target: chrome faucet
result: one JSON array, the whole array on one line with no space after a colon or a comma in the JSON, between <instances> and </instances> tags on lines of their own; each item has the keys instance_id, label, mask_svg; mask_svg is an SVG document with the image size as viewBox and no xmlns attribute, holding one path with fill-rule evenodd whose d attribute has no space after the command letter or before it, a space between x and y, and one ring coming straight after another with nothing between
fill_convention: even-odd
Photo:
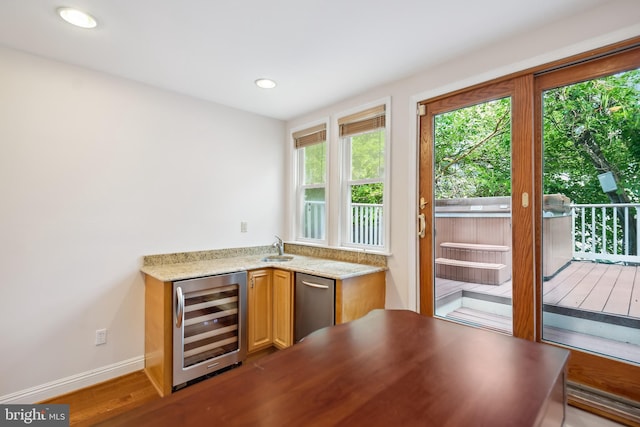
<instances>
[{"instance_id":1,"label":"chrome faucet","mask_svg":"<svg viewBox=\"0 0 640 427\"><path fill-rule=\"evenodd\" d=\"M276 248L278 250L278 254L283 256L284 252L283 242L282 239L278 236L277 235L275 236L277 240L272 246Z\"/></svg>"}]
</instances>

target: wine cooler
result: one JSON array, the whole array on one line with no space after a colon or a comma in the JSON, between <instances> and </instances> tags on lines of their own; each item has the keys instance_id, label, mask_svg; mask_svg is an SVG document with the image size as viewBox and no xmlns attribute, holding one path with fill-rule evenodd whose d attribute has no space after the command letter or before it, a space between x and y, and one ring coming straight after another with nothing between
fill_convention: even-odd
<instances>
[{"instance_id":1,"label":"wine cooler","mask_svg":"<svg viewBox=\"0 0 640 427\"><path fill-rule=\"evenodd\" d=\"M173 388L178 388L189 381L218 371L222 369L241 362L245 359L247 351L246 324L246 272L228 274L173 282L174 307L173 356Z\"/></svg>"}]
</instances>

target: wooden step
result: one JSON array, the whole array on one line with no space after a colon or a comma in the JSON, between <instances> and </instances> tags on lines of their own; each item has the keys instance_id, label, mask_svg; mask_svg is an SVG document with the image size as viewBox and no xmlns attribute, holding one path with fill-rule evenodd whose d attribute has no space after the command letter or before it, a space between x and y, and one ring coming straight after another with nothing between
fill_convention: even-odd
<instances>
[{"instance_id":1,"label":"wooden step","mask_svg":"<svg viewBox=\"0 0 640 427\"><path fill-rule=\"evenodd\" d=\"M511 333L512 329L512 320L510 317L504 316L464 307L461 307L447 314L446 317L451 319L501 332Z\"/></svg>"},{"instance_id":2,"label":"wooden step","mask_svg":"<svg viewBox=\"0 0 640 427\"><path fill-rule=\"evenodd\" d=\"M447 279L484 284L499 285L510 279L510 269L505 264L481 262L444 258L435 258L436 272L436 277Z\"/></svg>"},{"instance_id":3,"label":"wooden step","mask_svg":"<svg viewBox=\"0 0 640 427\"><path fill-rule=\"evenodd\" d=\"M508 252L511 248L509 246L499 245L484 244L470 243L448 242L444 242L439 245L443 248L462 249L480 251Z\"/></svg>"},{"instance_id":4,"label":"wooden step","mask_svg":"<svg viewBox=\"0 0 640 427\"><path fill-rule=\"evenodd\" d=\"M441 258L466 261L494 264L502 264L507 265L510 271L511 261L511 250L509 246L503 245L481 244L475 243L444 242L440 244L439 253L437 257Z\"/></svg>"},{"instance_id":5,"label":"wooden step","mask_svg":"<svg viewBox=\"0 0 640 427\"><path fill-rule=\"evenodd\" d=\"M445 258L436 258L435 260L436 264L440 264L447 265L465 267L483 269L499 269L505 267L505 264L495 263L490 263L471 261L462 260Z\"/></svg>"}]
</instances>

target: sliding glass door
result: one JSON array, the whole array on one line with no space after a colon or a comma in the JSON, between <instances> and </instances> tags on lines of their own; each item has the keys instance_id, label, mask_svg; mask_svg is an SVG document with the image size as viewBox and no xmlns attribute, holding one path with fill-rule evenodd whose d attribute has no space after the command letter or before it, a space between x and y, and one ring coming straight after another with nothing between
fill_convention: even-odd
<instances>
[{"instance_id":1,"label":"sliding glass door","mask_svg":"<svg viewBox=\"0 0 640 427\"><path fill-rule=\"evenodd\" d=\"M530 186L531 158L523 156L522 144L527 142L527 112L532 110L522 103L522 93L532 86L529 78L518 78L425 104L425 112L421 121L421 150L420 215L428 226L421 241L421 299L423 312L454 321L518 336L532 336L533 323L528 317L514 316L516 305L529 314L533 302L531 245L514 237L514 231L522 228L514 223L531 226Z\"/></svg>"},{"instance_id":2,"label":"sliding glass door","mask_svg":"<svg viewBox=\"0 0 640 427\"><path fill-rule=\"evenodd\" d=\"M636 49L539 75L535 82L536 118L536 145L541 194L537 223L541 231L538 236L541 245L539 285L540 339L574 349L571 362L572 377L578 382L624 395L629 389L638 388L640 357L640 257L639 248L640 208L640 52Z\"/></svg>"},{"instance_id":3,"label":"sliding glass door","mask_svg":"<svg viewBox=\"0 0 640 427\"><path fill-rule=\"evenodd\" d=\"M565 64L558 63L482 86L421 102L419 154L419 201L417 209L419 231L420 313L571 349L568 380L582 386L640 402L640 47L620 45L617 49L582 55Z\"/></svg>"}]
</instances>

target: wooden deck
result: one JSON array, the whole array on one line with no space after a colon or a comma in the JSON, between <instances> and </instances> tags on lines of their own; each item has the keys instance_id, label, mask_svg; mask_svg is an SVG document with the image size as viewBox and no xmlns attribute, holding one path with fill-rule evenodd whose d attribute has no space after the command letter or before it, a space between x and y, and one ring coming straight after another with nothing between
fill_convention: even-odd
<instances>
[{"instance_id":1,"label":"wooden deck","mask_svg":"<svg viewBox=\"0 0 640 427\"><path fill-rule=\"evenodd\" d=\"M549 280L544 282L543 289L543 304L581 310L635 318L640 319L640 266L624 266L609 264L601 264L590 262L573 262ZM510 280L498 286L456 281L436 278L436 301L461 290L475 292L481 294L511 298L512 292L512 284Z\"/></svg>"},{"instance_id":2,"label":"wooden deck","mask_svg":"<svg viewBox=\"0 0 640 427\"><path fill-rule=\"evenodd\" d=\"M601 323L603 330L612 331L605 325L620 326L640 330L640 267L574 261L554 276L543 283L543 300L545 313L552 313ZM554 327L546 323L543 334L544 338L550 341L640 363L640 346L636 344L629 344L624 338L617 340L590 335L590 330L571 330ZM436 308L441 303L448 303L457 295L510 305L512 293L512 282L508 281L498 286L456 281L436 277ZM482 327L507 333L511 331L510 317L463 306L447 314L448 318L478 325Z\"/></svg>"},{"instance_id":3,"label":"wooden deck","mask_svg":"<svg viewBox=\"0 0 640 427\"><path fill-rule=\"evenodd\" d=\"M543 298L545 304L572 308L587 311L640 318L640 266L626 266L588 262L573 262L554 277L544 283Z\"/></svg>"}]
</instances>

